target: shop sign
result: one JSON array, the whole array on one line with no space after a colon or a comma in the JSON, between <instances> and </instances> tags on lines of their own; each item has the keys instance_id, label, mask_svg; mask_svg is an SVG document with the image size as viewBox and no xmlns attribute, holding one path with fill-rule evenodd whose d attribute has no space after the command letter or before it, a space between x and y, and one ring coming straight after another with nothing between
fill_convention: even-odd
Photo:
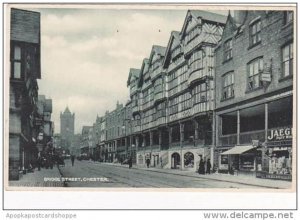
<instances>
[{"instance_id":1,"label":"shop sign","mask_svg":"<svg viewBox=\"0 0 300 220\"><path fill-rule=\"evenodd\" d=\"M268 140L270 141L274 141L283 140L292 139L292 128L288 127L290 128L271 129L269 132L268 136Z\"/></svg>"},{"instance_id":2,"label":"shop sign","mask_svg":"<svg viewBox=\"0 0 300 220\"><path fill-rule=\"evenodd\" d=\"M273 174L262 172L257 172L256 175L256 177L264 179L270 179L285 180L292 180L292 175L288 174Z\"/></svg>"}]
</instances>

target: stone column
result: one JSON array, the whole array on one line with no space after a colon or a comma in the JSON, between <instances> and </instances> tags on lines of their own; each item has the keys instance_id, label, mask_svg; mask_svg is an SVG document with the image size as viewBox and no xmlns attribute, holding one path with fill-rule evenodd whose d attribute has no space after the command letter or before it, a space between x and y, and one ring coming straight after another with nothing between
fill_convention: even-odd
<instances>
[{"instance_id":1,"label":"stone column","mask_svg":"<svg viewBox=\"0 0 300 220\"><path fill-rule=\"evenodd\" d=\"M215 145L216 147L219 146L219 137L220 131L219 133L221 125L220 123L220 119L219 115L215 114Z\"/></svg>"},{"instance_id":2,"label":"stone column","mask_svg":"<svg viewBox=\"0 0 300 220\"><path fill-rule=\"evenodd\" d=\"M168 128L169 142L169 148L171 146L172 140L172 132L173 128L171 127Z\"/></svg>"},{"instance_id":3,"label":"stone column","mask_svg":"<svg viewBox=\"0 0 300 220\"><path fill-rule=\"evenodd\" d=\"M143 136L143 140L142 147L144 147L145 149L146 145L146 134L143 133L142 136Z\"/></svg>"},{"instance_id":4,"label":"stone column","mask_svg":"<svg viewBox=\"0 0 300 220\"><path fill-rule=\"evenodd\" d=\"M269 141L268 140L268 103L265 103L265 142Z\"/></svg>"},{"instance_id":5,"label":"stone column","mask_svg":"<svg viewBox=\"0 0 300 220\"><path fill-rule=\"evenodd\" d=\"M183 146L184 136L184 124L182 123L178 124L180 125L180 145Z\"/></svg>"},{"instance_id":6,"label":"stone column","mask_svg":"<svg viewBox=\"0 0 300 220\"><path fill-rule=\"evenodd\" d=\"M127 137L125 137L125 154L127 158L128 150L128 144Z\"/></svg>"},{"instance_id":7,"label":"stone column","mask_svg":"<svg viewBox=\"0 0 300 220\"><path fill-rule=\"evenodd\" d=\"M213 112L212 125L212 138L211 153L211 158L210 158L212 170L214 167L214 154L216 146L216 124L215 126L216 120L216 116L215 112Z\"/></svg>"},{"instance_id":8,"label":"stone column","mask_svg":"<svg viewBox=\"0 0 300 220\"><path fill-rule=\"evenodd\" d=\"M159 148L161 151L162 147L162 130L160 129L158 130L159 134L158 132L159 136Z\"/></svg>"},{"instance_id":9,"label":"stone column","mask_svg":"<svg viewBox=\"0 0 300 220\"><path fill-rule=\"evenodd\" d=\"M184 162L183 153L183 149L184 133L184 124L182 123L178 124L180 125L180 145L181 149L180 156L181 161L180 166L181 164L181 170L183 170L184 165L183 167Z\"/></svg>"},{"instance_id":10,"label":"stone column","mask_svg":"<svg viewBox=\"0 0 300 220\"><path fill-rule=\"evenodd\" d=\"M150 146L152 149L153 143L153 131L150 131Z\"/></svg>"},{"instance_id":11,"label":"stone column","mask_svg":"<svg viewBox=\"0 0 300 220\"><path fill-rule=\"evenodd\" d=\"M199 138L199 124L195 119L194 121L195 131L194 136L194 140L198 140Z\"/></svg>"}]
</instances>

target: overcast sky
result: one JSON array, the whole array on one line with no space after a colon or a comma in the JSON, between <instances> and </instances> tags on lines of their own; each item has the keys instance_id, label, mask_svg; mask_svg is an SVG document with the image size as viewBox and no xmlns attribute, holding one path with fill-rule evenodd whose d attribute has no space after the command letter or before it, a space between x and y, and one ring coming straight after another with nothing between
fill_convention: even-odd
<instances>
[{"instance_id":1,"label":"overcast sky","mask_svg":"<svg viewBox=\"0 0 300 220\"><path fill-rule=\"evenodd\" d=\"M34 9L41 12L41 48L42 78L39 82L39 94L45 94L47 98L53 98L53 108L52 119L55 124L55 133L60 133L60 113L68 106L71 112L75 112L75 133L81 133L82 125L91 125L95 122L97 114L102 117L106 110L114 110L117 101L124 104L129 98L129 90L126 84L130 68L140 68L143 58L149 57L152 45L166 46L172 30L180 31L182 27L187 10L145 10L71 9Z\"/></svg>"}]
</instances>

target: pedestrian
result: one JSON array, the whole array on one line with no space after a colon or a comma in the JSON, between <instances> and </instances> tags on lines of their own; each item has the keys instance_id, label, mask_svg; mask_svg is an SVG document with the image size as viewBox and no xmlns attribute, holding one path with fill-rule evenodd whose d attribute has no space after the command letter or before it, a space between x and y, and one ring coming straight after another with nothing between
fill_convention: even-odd
<instances>
[{"instance_id":1,"label":"pedestrian","mask_svg":"<svg viewBox=\"0 0 300 220\"><path fill-rule=\"evenodd\" d=\"M76 155L71 155L71 158L72 166L74 166L75 156Z\"/></svg>"},{"instance_id":2,"label":"pedestrian","mask_svg":"<svg viewBox=\"0 0 300 220\"><path fill-rule=\"evenodd\" d=\"M41 169L42 159L40 154L39 153L37 160L38 171L42 170Z\"/></svg>"},{"instance_id":3,"label":"pedestrian","mask_svg":"<svg viewBox=\"0 0 300 220\"><path fill-rule=\"evenodd\" d=\"M146 160L147 168L149 168L150 163L150 159L149 158Z\"/></svg>"},{"instance_id":4,"label":"pedestrian","mask_svg":"<svg viewBox=\"0 0 300 220\"><path fill-rule=\"evenodd\" d=\"M210 160L209 158L207 161L206 168L207 166L206 173L210 174L211 170L210 172L211 168L211 165Z\"/></svg>"},{"instance_id":5,"label":"pedestrian","mask_svg":"<svg viewBox=\"0 0 300 220\"><path fill-rule=\"evenodd\" d=\"M201 174L205 174L205 165L203 159L201 158L200 160L198 173Z\"/></svg>"},{"instance_id":6,"label":"pedestrian","mask_svg":"<svg viewBox=\"0 0 300 220\"><path fill-rule=\"evenodd\" d=\"M128 161L129 167L129 169L132 168L132 158L131 155Z\"/></svg>"}]
</instances>

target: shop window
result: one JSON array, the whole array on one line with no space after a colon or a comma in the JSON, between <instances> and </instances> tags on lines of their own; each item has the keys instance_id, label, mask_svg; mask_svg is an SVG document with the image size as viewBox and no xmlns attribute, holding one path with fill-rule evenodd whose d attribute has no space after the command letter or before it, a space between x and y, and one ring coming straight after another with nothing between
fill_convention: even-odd
<instances>
[{"instance_id":1,"label":"shop window","mask_svg":"<svg viewBox=\"0 0 300 220\"><path fill-rule=\"evenodd\" d=\"M12 58L11 78L17 79L21 79L22 66L21 61L21 47L17 45L14 45L12 53L13 53Z\"/></svg>"},{"instance_id":2,"label":"shop window","mask_svg":"<svg viewBox=\"0 0 300 220\"><path fill-rule=\"evenodd\" d=\"M293 75L293 43L290 43L282 47L282 76L283 78L286 77Z\"/></svg>"},{"instance_id":3,"label":"shop window","mask_svg":"<svg viewBox=\"0 0 300 220\"><path fill-rule=\"evenodd\" d=\"M293 21L293 11L285 11L284 14L284 25L285 25Z\"/></svg>"},{"instance_id":4,"label":"shop window","mask_svg":"<svg viewBox=\"0 0 300 220\"><path fill-rule=\"evenodd\" d=\"M234 72L230 72L226 74L223 77L223 84L222 99L224 100L229 98L234 97Z\"/></svg>"},{"instance_id":5,"label":"shop window","mask_svg":"<svg viewBox=\"0 0 300 220\"><path fill-rule=\"evenodd\" d=\"M262 86L261 75L263 72L263 58L259 58L254 60L249 63L248 64L248 88L249 90L253 90Z\"/></svg>"},{"instance_id":6,"label":"shop window","mask_svg":"<svg viewBox=\"0 0 300 220\"><path fill-rule=\"evenodd\" d=\"M250 47L254 46L260 43L261 41L261 22L262 21L258 20L257 21L250 25Z\"/></svg>"},{"instance_id":7,"label":"shop window","mask_svg":"<svg viewBox=\"0 0 300 220\"><path fill-rule=\"evenodd\" d=\"M224 44L224 61L230 60L232 57L232 39L227 40Z\"/></svg>"},{"instance_id":8,"label":"shop window","mask_svg":"<svg viewBox=\"0 0 300 220\"><path fill-rule=\"evenodd\" d=\"M194 166L194 154L190 152L188 152L184 154L184 167L187 168L193 168Z\"/></svg>"},{"instance_id":9,"label":"shop window","mask_svg":"<svg viewBox=\"0 0 300 220\"><path fill-rule=\"evenodd\" d=\"M221 161L220 162L222 165L227 164L228 164L228 155L221 155Z\"/></svg>"}]
</instances>

